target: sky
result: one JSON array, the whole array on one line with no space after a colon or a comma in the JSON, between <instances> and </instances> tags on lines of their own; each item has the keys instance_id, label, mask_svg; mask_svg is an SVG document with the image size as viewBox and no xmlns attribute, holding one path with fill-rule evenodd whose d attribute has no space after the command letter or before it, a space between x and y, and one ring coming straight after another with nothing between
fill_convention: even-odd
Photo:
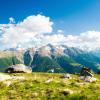
<instances>
[{"instance_id":1,"label":"sky","mask_svg":"<svg viewBox=\"0 0 100 100\"><path fill-rule=\"evenodd\" d=\"M53 44L62 44L83 48L95 49L100 48L100 37L100 0L0 0L0 45L1 45L0 49L4 49L8 48L17 47L15 46L25 47L37 45L41 45L47 43L51 43L51 39Z\"/></svg>"}]
</instances>

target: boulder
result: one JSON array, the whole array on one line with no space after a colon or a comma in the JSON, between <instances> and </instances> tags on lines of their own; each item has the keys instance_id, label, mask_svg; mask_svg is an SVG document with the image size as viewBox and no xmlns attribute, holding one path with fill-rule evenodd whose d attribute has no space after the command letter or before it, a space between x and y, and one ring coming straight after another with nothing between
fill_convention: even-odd
<instances>
[{"instance_id":1,"label":"boulder","mask_svg":"<svg viewBox=\"0 0 100 100\"><path fill-rule=\"evenodd\" d=\"M93 77L88 76L85 78L85 82L96 82L97 79Z\"/></svg>"},{"instance_id":2,"label":"boulder","mask_svg":"<svg viewBox=\"0 0 100 100\"><path fill-rule=\"evenodd\" d=\"M94 76L90 68L84 68L86 67L82 68L79 79L77 80L84 80L86 82L94 82L98 79L94 78Z\"/></svg>"},{"instance_id":3,"label":"boulder","mask_svg":"<svg viewBox=\"0 0 100 100\"><path fill-rule=\"evenodd\" d=\"M23 64L15 64L17 65L13 65L6 69L5 72L8 73L22 73L20 72L27 73L31 73L32 71L31 67L26 66Z\"/></svg>"},{"instance_id":4,"label":"boulder","mask_svg":"<svg viewBox=\"0 0 100 100\"><path fill-rule=\"evenodd\" d=\"M86 82L96 82L98 80L94 77L88 76L81 76L80 75L79 80L84 80Z\"/></svg>"},{"instance_id":5,"label":"boulder","mask_svg":"<svg viewBox=\"0 0 100 100\"><path fill-rule=\"evenodd\" d=\"M59 77L61 78L65 78L70 79L71 78L70 74L66 74Z\"/></svg>"}]
</instances>

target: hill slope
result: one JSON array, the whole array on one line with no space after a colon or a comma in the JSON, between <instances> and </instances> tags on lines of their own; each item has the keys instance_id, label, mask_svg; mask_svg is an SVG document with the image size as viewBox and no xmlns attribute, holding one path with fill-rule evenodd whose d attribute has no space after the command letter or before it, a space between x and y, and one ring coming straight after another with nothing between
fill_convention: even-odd
<instances>
[{"instance_id":1,"label":"hill slope","mask_svg":"<svg viewBox=\"0 0 100 100\"><path fill-rule=\"evenodd\" d=\"M0 82L0 100L33 100L33 99L38 100L99 100L100 98L100 77L99 75L95 75L95 76L98 80L97 82L93 83L89 83L82 81L78 82L77 80L78 76L77 75L73 75L71 74L72 79L63 79L59 78L64 74L60 74L40 73L35 73L27 74L23 73L25 74L10 74L10 76L19 77L17 76L25 77L25 79L14 80L14 79L2 82Z\"/></svg>"}]
</instances>

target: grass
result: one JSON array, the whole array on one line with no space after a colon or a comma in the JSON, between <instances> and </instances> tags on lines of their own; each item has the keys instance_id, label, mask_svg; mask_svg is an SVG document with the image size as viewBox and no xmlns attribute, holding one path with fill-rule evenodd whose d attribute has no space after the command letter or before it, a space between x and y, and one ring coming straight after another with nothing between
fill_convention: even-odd
<instances>
[{"instance_id":1,"label":"grass","mask_svg":"<svg viewBox=\"0 0 100 100\"><path fill-rule=\"evenodd\" d=\"M78 75L71 75L72 78L70 79L61 79L60 77L62 74L43 73L34 73L28 74L24 73L20 73L18 74L9 74L12 76L23 76L26 78L23 80L7 80L6 82L8 82L10 81L11 83L8 87L5 83L5 82L0 82L0 100L100 100L100 75L95 75L95 76L98 80L97 82L93 83L87 83L83 81L77 82ZM52 79L52 81L48 82L46 81L50 79Z\"/></svg>"}]
</instances>

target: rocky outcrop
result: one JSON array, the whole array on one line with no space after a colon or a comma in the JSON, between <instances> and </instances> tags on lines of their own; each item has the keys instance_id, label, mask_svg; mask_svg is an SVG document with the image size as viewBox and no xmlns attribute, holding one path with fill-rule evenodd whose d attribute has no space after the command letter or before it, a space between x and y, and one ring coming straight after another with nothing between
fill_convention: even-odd
<instances>
[{"instance_id":1,"label":"rocky outcrop","mask_svg":"<svg viewBox=\"0 0 100 100\"><path fill-rule=\"evenodd\" d=\"M22 73L20 72L27 73L31 73L32 71L31 67L26 66L23 64L15 64L17 65L13 65L6 69L5 72L10 73Z\"/></svg>"},{"instance_id":2,"label":"rocky outcrop","mask_svg":"<svg viewBox=\"0 0 100 100\"><path fill-rule=\"evenodd\" d=\"M98 80L94 77L86 76L81 76L80 75L79 80L84 80L86 82L96 82Z\"/></svg>"},{"instance_id":3,"label":"rocky outcrop","mask_svg":"<svg viewBox=\"0 0 100 100\"><path fill-rule=\"evenodd\" d=\"M66 74L61 76L60 77L60 78L65 79L65 78L70 79L71 79L71 78L70 74Z\"/></svg>"},{"instance_id":4,"label":"rocky outcrop","mask_svg":"<svg viewBox=\"0 0 100 100\"><path fill-rule=\"evenodd\" d=\"M87 68L83 67L80 74L79 80L84 80L86 82L94 82L98 80L94 77L93 73L92 73L90 68Z\"/></svg>"}]
</instances>

